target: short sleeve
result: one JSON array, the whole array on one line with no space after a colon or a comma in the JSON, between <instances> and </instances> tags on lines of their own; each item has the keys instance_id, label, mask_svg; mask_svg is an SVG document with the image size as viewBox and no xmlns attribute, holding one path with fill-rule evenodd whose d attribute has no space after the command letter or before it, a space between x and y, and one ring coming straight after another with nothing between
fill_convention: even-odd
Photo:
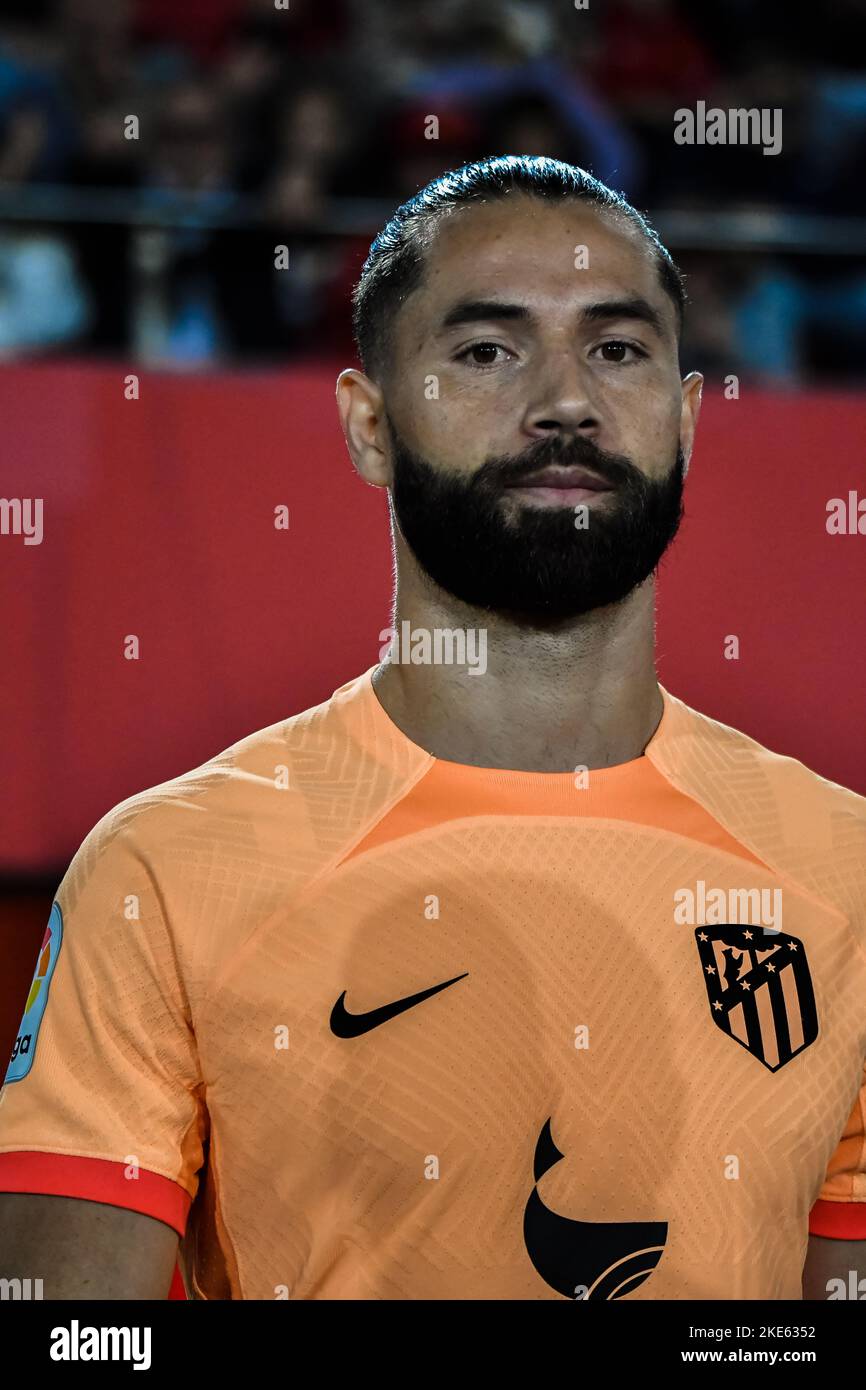
<instances>
[{"instance_id":1,"label":"short sleeve","mask_svg":"<svg viewBox=\"0 0 866 1390\"><path fill-rule=\"evenodd\" d=\"M866 1239L866 1067L864 1067L863 1083L836 1150L827 1169L827 1173L818 1198L811 1212L809 1224L809 1233L841 1239Z\"/></svg>"},{"instance_id":2,"label":"short sleeve","mask_svg":"<svg viewBox=\"0 0 866 1390\"><path fill-rule=\"evenodd\" d=\"M148 847L141 831L147 812L129 813L127 802L105 815L83 841L59 887L46 929L0 1099L0 1191L43 1193L82 1198L130 1208L156 1217L183 1233L203 1162L207 1129L204 1090L176 935L166 918L158 852Z\"/></svg>"}]
</instances>

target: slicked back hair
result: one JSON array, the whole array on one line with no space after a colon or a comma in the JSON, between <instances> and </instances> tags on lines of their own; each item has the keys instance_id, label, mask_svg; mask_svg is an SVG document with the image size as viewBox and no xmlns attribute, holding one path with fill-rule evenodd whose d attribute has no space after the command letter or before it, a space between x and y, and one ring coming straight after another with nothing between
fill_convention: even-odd
<instances>
[{"instance_id":1,"label":"slicked back hair","mask_svg":"<svg viewBox=\"0 0 866 1390\"><path fill-rule=\"evenodd\" d=\"M397 209L372 244L352 296L354 338L364 373L380 383L392 366L394 317L407 297L422 283L426 254L441 220L456 207L503 198L516 191L551 201L577 200L631 222L650 243L662 286L676 307L678 335L682 329L686 297L684 278L650 222L619 194L580 167L544 156L491 156L442 174Z\"/></svg>"}]
</instances>

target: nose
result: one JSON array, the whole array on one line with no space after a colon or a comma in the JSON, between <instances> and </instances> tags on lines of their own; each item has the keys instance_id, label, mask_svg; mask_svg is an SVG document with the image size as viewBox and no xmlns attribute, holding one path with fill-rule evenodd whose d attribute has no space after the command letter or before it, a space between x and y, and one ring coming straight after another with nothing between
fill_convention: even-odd
<instances>
[{"instance_id":1,"label":"nose","mask_svg":"<svg viewBox=\"0 0 866 1390\"><path fill-rule=\"evenodd\" d=\"M523 422L523 428L528 437L537 439L558 432L595 436L601 428L600 412L592 398L586 372L571 350L546 358L539 371L537 382L531 391Z\"/></svg>"}]
</instances>

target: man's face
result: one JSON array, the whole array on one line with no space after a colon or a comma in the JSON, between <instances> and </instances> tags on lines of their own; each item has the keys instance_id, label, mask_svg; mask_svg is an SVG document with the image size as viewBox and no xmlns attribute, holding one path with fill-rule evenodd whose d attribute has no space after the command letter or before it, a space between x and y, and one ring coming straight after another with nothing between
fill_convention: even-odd
<instances>
[{"instance_id":1,"label":"man's face","mask_svg":"<svg viewBox=\"0 0 866 1390\"><path fill-rule=\"evenodd\" d=\"M574 617L623 599L655 570L681 519L683 480L696 417L700 377L684 385L678 374L675 307L660 284L655 264L640 233L578 203L550 204L520 196L463 210L440 228L429 253L424 283L403 305L396 319L393 379L385 392L394 521L421 569L442 589L470 605L541 625Z\"/></svg>"}]
</instances>

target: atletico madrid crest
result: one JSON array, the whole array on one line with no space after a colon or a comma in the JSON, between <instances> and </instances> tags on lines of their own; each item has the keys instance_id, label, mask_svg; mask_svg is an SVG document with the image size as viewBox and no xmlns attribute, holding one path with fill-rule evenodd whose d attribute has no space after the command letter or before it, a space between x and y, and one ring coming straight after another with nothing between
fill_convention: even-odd
<instances>
[{"instance_id":1,"label":"atletico madrid crest","mask_svg":"<svg viewBox=\"0 0 866 1390\"><path fill-rule=\"evenodd\" d=\"M774 1073L815 1041L819 1031L813 985L802 941L783 932L755 926L726 925L697 927L695 935L713 1020L720 1029L735 1040Z\"/></svg>"}]
</instances>

